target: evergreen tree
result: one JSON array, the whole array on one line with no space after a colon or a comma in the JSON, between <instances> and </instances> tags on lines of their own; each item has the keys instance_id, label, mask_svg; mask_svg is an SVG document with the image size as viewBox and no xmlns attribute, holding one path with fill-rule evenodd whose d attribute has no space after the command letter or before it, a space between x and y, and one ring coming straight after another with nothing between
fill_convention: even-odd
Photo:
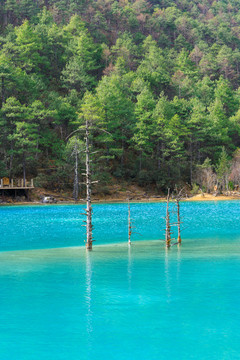
<instances>
[{"instance_id":1,"label":"evergreen tree","mask_svg":"<svg viewBox=\"0 0 240 360\"><path fill-rule=\"evenodd\" d=\"M217 176L219 185L222 190L227 190L228 192L229 177L229 173L230 165L227 154L225 148L226 147L223 147L219 159L219 161L216 168Z\"/></svg>"}]
</instances>

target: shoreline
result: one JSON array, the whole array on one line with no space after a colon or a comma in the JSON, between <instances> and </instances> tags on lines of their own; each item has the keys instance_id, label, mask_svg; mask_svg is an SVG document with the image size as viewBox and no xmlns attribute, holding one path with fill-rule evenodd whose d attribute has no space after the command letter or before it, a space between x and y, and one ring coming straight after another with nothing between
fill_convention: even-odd
<instances>
[{"instance_id":1,"label":"shoreline","mask_svg":"<svg viewBox=\"0 0 240 360\"><path fill-rule=\"evenodd\" d=\"M182 199L183 202L212 201L225 201L240 200L240 194L224 195L223 194L215 196L211 194L202 193L204 194L198 194L191 197L187 197ZM32 201L10 202L0 203L0 206L5 206L28 205L78 205L85 204L85 200L81 199L76 203L74 200L58 201L55 203L43 203L40 201ZM167 201L165 197L157 197L151 196L147 198L145 197L136 198L136 199L132 198L128 201L131 203L159 203ZM127 198L116 198L106 197L108 198L97 199L93 199L92 202L94 204L119 203L126 203L128 202Z\"/></svg>"}]
</instances>

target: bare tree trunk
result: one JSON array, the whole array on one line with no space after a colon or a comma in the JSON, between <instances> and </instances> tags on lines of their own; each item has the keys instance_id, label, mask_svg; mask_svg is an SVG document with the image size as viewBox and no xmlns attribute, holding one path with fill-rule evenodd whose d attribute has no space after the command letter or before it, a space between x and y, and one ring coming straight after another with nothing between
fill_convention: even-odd
<instances>
[{"instance_id":1,"label":"bare tree trunk","mask_svg":"<svg viewBox=\"0 0 240 360\"><path fill-rule=\"evenodd\" d=\"M170 189L168 189L167 201L166 218L166 223L165 238L166 246L168 249L171 245L171 235L170 224L169 207L169 201L170 193Z\"/></svg>"},{"instance_id":2,"label":"bare tree trunk","mask_svg":"<svg viewBox=\"0 0 240 360\"><path fill-rule=\"evenodd\" d=\"M87 234L86 249L91 250L92 248L92 240L93 242L92 235L92 227L93 229L92 222L92 215L91 194L91 181L90 160L89 139L89 123L87 119L86 121L86 201L87 205L86 212L87 219L86 224L86 232Z\"/></svg>"}]
</instances>

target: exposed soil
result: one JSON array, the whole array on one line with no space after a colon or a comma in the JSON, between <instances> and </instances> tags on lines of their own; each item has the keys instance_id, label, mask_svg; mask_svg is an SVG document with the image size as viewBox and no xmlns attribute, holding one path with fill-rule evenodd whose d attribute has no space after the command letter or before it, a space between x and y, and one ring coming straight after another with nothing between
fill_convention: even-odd
<instances>
[{"instance_id":1,"label":"exposed soil","mask_svg":"<svg viewBox=\"0 0 240 360\"><path fill-rule=\"evenodd\" d=\"M238 192L229 192L228 194L224 194L216 195L204 193L200 194L198 194L187 199L185 200L192 201L210 201L229 200L239 200L240 198L240 193Z\"/></svg>"},{"instance_id":2,"label":"exposed soil","mask_svg":"<svg viewBox=\"0 0 240 360\"><path fill-rule=\"evenodd\" d=\"M140 187L136 185L120 184L115 184L108 187L106 193L93 193L92 199L94 203L113 202L124 202L128 200L128 199L132 202L158 202L167 200L165 194L159 194L153 190L147 190ZM49 190L42 188L36 188L33 190L31 190L30 197L31 201L27 202L24 196L19 197L19 195L15 200L13 197L7 196L5 197L5 201L0 201L2 205L3 204L37 204L42 203L42 198L46 196L51 196L56 199L57 203L75 203L72 197L72 193L69 191L59 191ZM207 201L230 200L240 199L240 192L229 192L225 194L217 195L203 193L192 196L189 191L186 198L183 199L186 201ZM85 202L84 198L80 198L78 203Z\"/></svg>"}]
</instances>

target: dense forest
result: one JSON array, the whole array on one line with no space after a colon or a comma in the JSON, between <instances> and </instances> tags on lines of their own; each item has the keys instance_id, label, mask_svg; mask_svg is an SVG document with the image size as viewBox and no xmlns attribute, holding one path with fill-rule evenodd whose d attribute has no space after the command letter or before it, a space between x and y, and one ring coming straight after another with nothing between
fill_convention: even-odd
<instances>
[{"instance_id":1,"label":"dense forest","mask_svg":"<svg viewBox=\"0 0 240 360\"><path fill-rule=\"evenodd\" d=\"M200 1L174 0L120 0L1 0L0 8L0 176L21 177L23 173L35 179L35 185L51 189L72 188L74 174L74 153L79 155L79 171L83 172L85 159L83 126L86 116L92 121L91 138L93 176L99 180L99 191L103 191L111 181L128 181L144 186L151 186L163 191L169 186L182 183L197 184L209 190L216 181L224 187L231 181L232 186L240 181L239 151L240 141L240 0Z\"/></svg>"}]
</instances>

